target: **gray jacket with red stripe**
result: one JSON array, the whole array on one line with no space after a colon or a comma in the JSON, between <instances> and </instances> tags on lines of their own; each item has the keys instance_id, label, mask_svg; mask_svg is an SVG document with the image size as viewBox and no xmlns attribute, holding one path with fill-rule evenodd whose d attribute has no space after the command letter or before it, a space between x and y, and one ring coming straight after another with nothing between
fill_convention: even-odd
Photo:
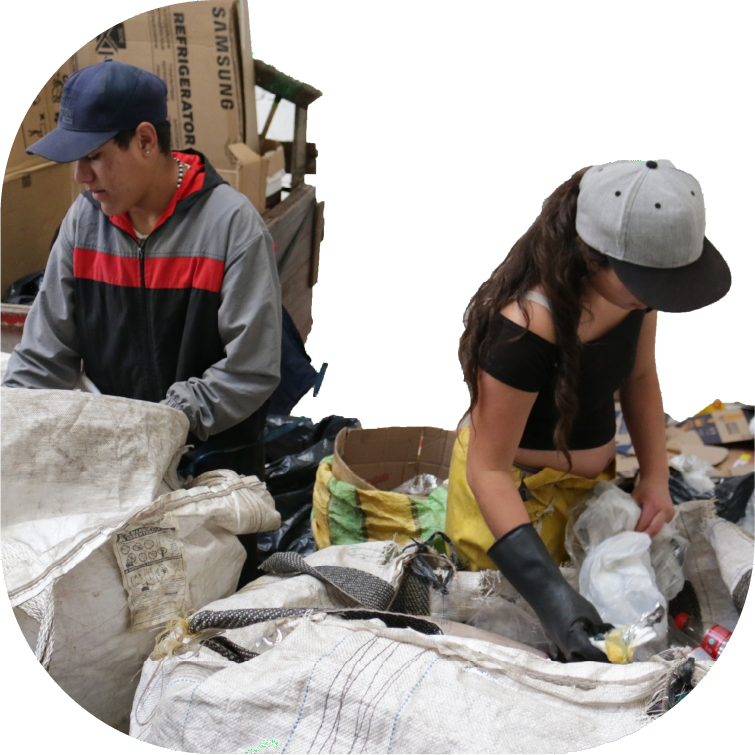
<instances>
[{"instance_id":1,"label":"gray jacket with red stripe","mask_svg":"<svg viewBox=\"0 0 755 755\"><path fill-rule=\"evenodd\" d=\"M21 343L11 355L3 385L12 387L72 389L82 368L103 394L164 403L182 411L189 417L191 433L201 441L224 432L233 446L246 442L244 427L275 389L280 379L281 299L272 239L261 217L248 200L222 180L200 153L190 150L174 154L190 167L173 199L146 240L139 242L127 215L107 217L87 191L69 209L52 250L40 291L27 319Z\"/></svg>"}]
</instances>

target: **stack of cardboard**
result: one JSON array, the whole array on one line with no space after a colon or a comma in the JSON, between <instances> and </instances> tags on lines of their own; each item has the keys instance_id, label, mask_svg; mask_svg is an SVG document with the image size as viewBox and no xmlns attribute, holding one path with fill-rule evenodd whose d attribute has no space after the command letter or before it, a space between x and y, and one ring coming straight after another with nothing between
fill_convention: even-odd
<instances>
[{"instance_id":1,"label":"stack of cardboard","mask_svg":"<svg viewBox=\"0 0 755 755\"><path fill-rule=\"evenodd\" d=\"M254 73L245 0L216 0L212 2L194 2L160 8L129 19L99 35L70 58L54 75L36 98L16 135L7 165L2 192L2 236L3 242L2 291L23 275L45 267L53 235L81 188L73 182L71 165L51 163L24 151L56 126L63 86L68 77L81 68L109 59L132 64L158 74L167 84L173 150L193 148L203 153L229 184L246 195L260 212L280 198L280 180L285 156L281 146L266 144L265 154L260 155L257 131Z\"/></svg>"},{"instance_id":2,"label":"stack of cardboard","mask_svg":"<svg viewBox=\"0 0 755 755\"><path fill-rule=\"evenodd\" d=\"M749 426L753 413L753 407L740 404L725 404L717 400L697 414L681 422L670 421L666 429L666 446L669 460L679 454L690 454L715 467L715 477L741 476L753 472L755 456L753 448L753 435ZM620 405L616 403L617 432L616 437L617 453L617 473L625 478L635 477L639 467L624 421Z\"/></svg>"}]
</instances>

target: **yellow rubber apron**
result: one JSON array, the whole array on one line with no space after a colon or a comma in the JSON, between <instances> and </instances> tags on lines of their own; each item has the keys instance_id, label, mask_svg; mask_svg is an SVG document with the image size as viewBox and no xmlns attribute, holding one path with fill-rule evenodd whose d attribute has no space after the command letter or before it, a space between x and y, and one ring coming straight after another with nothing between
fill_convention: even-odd
<instances>
[{"instance_id":1,"label":"yellow rubber apron","mask_svg":"<svg viewBox=\"0 0 755 755\"><path fill-rule=\"evenodd\" d=\"M529 517L557 564L562 564L569 559L564 543L569 511L586 498L599 482L615 478L615 461L608 468L592 479L547 468L534 470L514 465L510 473L522 496ZM461 560L473 571L497 568L487 555L487 550L496 542L484 519L466 479L466 463L469 439L469 427L465 427L458 435L454 445L450 469L446 524L446 533L451 539Z\"/></svg>"}]
</instances>

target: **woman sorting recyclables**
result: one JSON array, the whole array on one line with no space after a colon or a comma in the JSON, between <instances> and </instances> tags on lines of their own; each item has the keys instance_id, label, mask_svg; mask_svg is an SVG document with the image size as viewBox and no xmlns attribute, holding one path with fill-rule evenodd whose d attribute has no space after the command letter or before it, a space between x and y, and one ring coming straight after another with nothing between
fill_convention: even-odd
<instances>
[{"instance_id":1,"label":"woman sorting recyclables","mask_svg":"<svg viewBox=\"0 0 755 755\"><path fill-rule=\"evenodd\" d=\"M615 477L615 426L614 391L619 390L623 413L639 463L639 480L632 495L642 510L636 529L653 537L675 514L669 494L664 415L654 356L657 311L690 312L723 298L732 282L728 265L706 237L703 193L696 179L665 160L652 161L619 161L580 170L545 200L541 214L470 301L458 353L470 394L469 424L458 434L451 465L446 529L460 557L472 570L499 569L537 614L564 661L607 660L604 654L590 644L589 637L607 629L594 607L568 584L557 566L565 561L564 537L568 511L599 482Z\"/></svg>"}]
</instances>

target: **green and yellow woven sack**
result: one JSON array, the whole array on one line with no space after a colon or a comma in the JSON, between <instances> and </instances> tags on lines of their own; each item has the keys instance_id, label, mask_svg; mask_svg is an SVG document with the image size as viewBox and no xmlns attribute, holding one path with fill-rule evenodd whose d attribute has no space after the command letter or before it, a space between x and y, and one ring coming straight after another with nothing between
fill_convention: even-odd
<instances>
[{"instance_id":1,"label":"green and yellow woven sack","mask_svg":"<svg viewBox=\"0 0 755 755\"><path fill-rule=\"evenodd\" d=\"M401 545L409 544L413 540L425 541L436 532L445 530L447 489L439 487L427 499L411 497L403 494L377 490L361 490L354 485L336 479L332 471L333 456L323 458L318 468L313 497L312 527L318 549L334 545L352 544L362 542L394 539ZM443 551L442 542L436 545Z\"/></svg>"}]
</instances>

